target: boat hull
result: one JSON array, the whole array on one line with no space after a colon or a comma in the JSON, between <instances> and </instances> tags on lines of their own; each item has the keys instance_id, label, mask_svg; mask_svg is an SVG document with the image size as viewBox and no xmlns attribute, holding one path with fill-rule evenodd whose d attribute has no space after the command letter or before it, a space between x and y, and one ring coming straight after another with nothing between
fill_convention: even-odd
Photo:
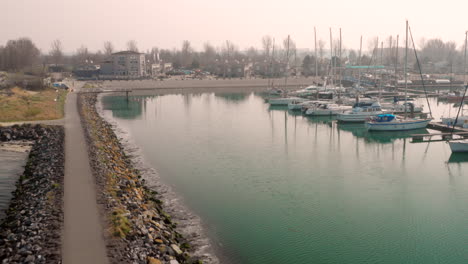
<instances>
[{"instance_id":1,"label":"boat hull","mask_svg":"<svg viewBox=\"0 0 468 264\"><path fill-rule=\"evenodd\" d=\"M367 130L372 131L401 131L418 129L425 128L431 120L432 119L426 119L422 120L409 121L393 122L366 122L366 126Z\"/></svg>"},{"instance_id":2,"label":"boat hull","mask_svg":"<svg viewBox=\"0 0 468 264\"><path fill-rule=\"evenodd\" d=\"M310 109L305 112L305 115L314 116L331 116L341 114L346 110L310 110Z\"/></svg>"},{"instance_id":3,"label":"boat hull","mask_svg":"<svg viewBox=\"0 0 468 264\"><path fill-rule=\"evenodd\" d=\"M361 123L362 123L366 121L368 119L383 113L384 112L369 112L369 113L349 114L338 114L337 120L340 122Z\"/></svg>"},{"instance_id":4,"label":"boat hull","mask_svg":"<svg viewBox=\"0 0 468 264\"><path fill-rule=\"evenodd\" d=\"M450 141L449 144L450 147L452 152L468 152L468 141L466 140L462 140L464 141Z\"/></svg>"},{"instance_id":5,"label":"boat hull","mask_svg":"<svg viewBox=\"0 0 468 264\"><path fill-rule=\"evenodd\" d=\"M268 100L268 103L271 105L279 106L279 105L283 106L287 106L293 102L296 101L303 102L306 100L302 98L272 98Z\"/></svg>"}]
</instances>

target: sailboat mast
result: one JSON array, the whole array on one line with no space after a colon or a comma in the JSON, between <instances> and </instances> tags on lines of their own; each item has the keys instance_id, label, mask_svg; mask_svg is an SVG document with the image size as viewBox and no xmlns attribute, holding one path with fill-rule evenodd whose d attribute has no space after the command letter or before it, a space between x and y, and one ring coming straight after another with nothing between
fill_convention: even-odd
<instances>
[{"instance_id":1,"label":"sailboat mast","mask_svg":"<svg viewBox=\"0 0 468 264\"><path fill-rule=\"evenodd\" d=\"M285 88L284 88L286 91L287 87L287 80L289 72L289 49L290 41L290 37L288 34L287 41L287 45L286 62L286 67L285 84Z\"/></svg>"},{"instance_id":2,"label":"sailboat mast","mask_svg":"<svg viewBox=\"0 0 468 264\"><path fill-rule=\"evenodd\" d=\"M275 40L273 37L272 55L271 53L270 64L270 75L271 83L271 87L274 88L274 80L273 75L274 71L273 67L274 59Z\"/></svg>"},{"instance_id":3,"label":"sailboat mast","mask_svg":"<svg viewBox=\"0 0 468 264\"><path fill-rule=\"evenodd\" d=\"M399 47L399 35L397 35L396 46L396 50L395 67L395 71L396 81L395 86L396 90L398 86L398 67L399 57L398 59L399 53L398 55Z\"/></svg>"},{"instance_id":4,"label":"sailboat mast","mask_svg":"<svg viewBox=\"0 0 468 264\"><path fill-rule=\"evenodd\" d=\"M333 56L332 39L332 32L331 28L329 28L330 32L330 54L331 62L330 60L331 70L331 84L333 88L333 79L334 75L333 62Z\"/></svg>"},{"instance_id":5,"label":"sailboat mast","mask_svg":"<svg viewBox=\"0 0 468 264\"><path fill-rule=\"evenodd\" d=\"M340 66L339 71L339 88L341 88L342 84L342 61L341 63L342 55L342 38L341 27L339 30L340 35L339 52L339 61L340 65L338 66Z\"/></svg>"},{"instance_id":6,"label":"sailboat mast","mask_svg":"<svg viewBox=\"0 0 468 264\"><path fill-rule=\"evenodd\" d=\"M464 79L464 83L465 87L467 85L466 78L466 65L467 49L468 35L468 31L466 31L465 34L465 39L464 56L464 73L463 71ZM463 102L462 103L463 105Z\"/></svg>"},{"instance_id":7,"label":"sailboat mast","mask_svg":"<svg viewBox=\"0 0 468 264\"><path fill-rule=\"evenodd\" d=\"M361 82L361 67L360 69L361 64L361 60L362 46L362 36L361 34L360 41L360 45L359 56L358 65L359 63L358 72L358 87L356 88L360 88Z\"/></svg>"},{"instance_id":8,"label":"sailboat mast","mask_svg":"<svg viewBox=\"0 0 468 264\"><path fill-rule=\"evenodd\" d=\"M408 56L408 22L406 19L406 30L405 49L405 61L404 72L405 90L405 108L404 106L405 114L405 120L407 117L407 74Z\"/></svg>"},{"instance_id":9,"label":"sailboat mast","mask_svg":"<svg viewBox=\"0 0 468 264\"><path fill-rule=\"evenodd\" d=\"M383 74L383 69L381 69L380 76L379 94L379 99L381 99L382 95L382 90ZM381 65L383 65L383 40L381 43L381 47L380 58Z\"/></svg>"},{"instance_id":10,"label":"sailboat mast","mask_svg":"<svg viewBox=\"0 0 468 264\"><path fill-rule=\"evenodd\" d=\"M315 54L315 79L317 82L318 74L318 66L317 49L317 42L316 33L316 29L314 26L314 38L315 46L314 44Z\"/></svg>"}]
</instances>

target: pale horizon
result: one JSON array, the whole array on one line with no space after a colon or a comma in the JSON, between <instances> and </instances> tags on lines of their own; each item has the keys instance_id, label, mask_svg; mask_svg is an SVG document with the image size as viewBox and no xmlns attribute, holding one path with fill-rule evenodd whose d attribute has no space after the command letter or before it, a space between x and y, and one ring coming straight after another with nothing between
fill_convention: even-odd
<instances>
[{"instance_id":1,"label":"pale horizon","mask_svg":"<svg viewBox=\"0 0 468 264\"><path fill-rule=\"evenodd\" d=\"M467 27L460 22L468 3L458 3L452 0L445 1L443 6L425 2L424 4L398 0L383 6L380 2L366 0L356 1L333 1L317 4L301 0L285 1L217 1L211 0L189 1L180 0L170 1L160 1L138 0L132 2L103 0L98 2L89 0L75 1L46 0L40 1L27 0L13 1L7 0L4 4L4 11L0 19L1 24L9 26L3 28L0 38L0 45L5 45L8 40L24 37L30 38L42 52L47 53L53 40L58 39L62 42L65 53L74 53L80 46L85 46L91 51L102 50L104 41L112 41L116 51L126 49L126 43L130 40L135 40L140 51L144 52L153 47L168 49L180 49L183 40L189 40L193 48L200 51L206 41L216 47L221 47L227 39L232 42L242 51L252 46L261 50L261 38L265 35L270 35L279 43L289 35L296 43L298 49L314 49L314 27L317 27L317 39L322 39L329 50L329 28L333 33L333 40L337 39L341 28L344 48L358 49L360 36L363 35L363 50L368 51L370 40L376 37L386 45L385 40L390 36L400 35L400 46L403 46L405 20L408 19L417 45L421 39L440 38L444 41L455 41L459 50L463 43Z\"/></svg>"}]
</instances>

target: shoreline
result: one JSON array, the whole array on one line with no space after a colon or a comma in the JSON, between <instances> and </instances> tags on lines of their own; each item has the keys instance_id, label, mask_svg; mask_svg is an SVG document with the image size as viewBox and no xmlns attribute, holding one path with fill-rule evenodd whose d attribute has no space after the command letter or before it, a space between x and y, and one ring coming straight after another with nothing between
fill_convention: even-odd
<instances>
[{"instance_id":1,"label":"shoreline","mask_svg":"<svg viewBox=\"0 0 468 264\"><path fill-rule=\"evenodd\" d=\"M61 235L63 224L63 191L64 169L64 129L60 126L43 126L39 125L33 126L29 125L9 127L0 127L0 142L8 142L14 140L22 140L35 141L28 156L24 171L16 183L16 188L10 201L5 218L1 221L0 230L0 259L5 263L61 263L62 259L61 244Z\"/></svg>"},{"instance_id":2,"label":"shoreline","mask_svg":"<svg viewBox=\"0 0 468 264\"><path fill-rule=\"evenodd\" d=\"M160 189L156 191L149 188L143 176L143 172L137 167L122 143L115 133L113 127L98 113L97 104L97 95L80 95L78 102L82 125L85 131L85 136L88 146L91 168L96 179L98 200L107 228L106 236L107 253L111 263L219 263L209 256L196 254L197 245L192 242L190 237L183 236L176 219L166 211L166 206L164 202L166 195Z\"/></svg>"},{"instance_id":3,"label":"shoreline","mask_svg":"<svg viewBox=\"0 0 468 264\"><path fill-rule=\"evenodd\" d=\"M223 257L222 250L217 248L219 247L208 233L202 218L192 211L184 202L184 198L175 191L173 187L162 179L156 167L152 166L147 160L142 150L134 141L129 131L118 124L114 118L106 114L103 105L102 99L105 95L101 94L97 96L96 107L99 114L102 117L111 125L112 129L122 144L126 153L128 154L135 167L139 170L148 187L160 193L160 199L165 201L165 208L170 215L179 223L178 227L183 235L189 239L195 250L195 255L202 258L203 263L210 263L214 264L225 263L232 263Z\"/></svg>"}]
</instances>

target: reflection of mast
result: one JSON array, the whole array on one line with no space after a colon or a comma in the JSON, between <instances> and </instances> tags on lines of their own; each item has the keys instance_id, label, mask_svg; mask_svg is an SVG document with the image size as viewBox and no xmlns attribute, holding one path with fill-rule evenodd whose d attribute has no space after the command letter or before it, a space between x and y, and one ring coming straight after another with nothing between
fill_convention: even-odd
<instances>
[{"instance_id":1,"label":"reflection of mast","mask_svg":"<svg viewBox=\"0 0 468 264\"><path fill-rule=\"evenodd\" d=\"M273 111L269 111L269 117L271 122L271 126L272 140L274 140L274 124Z\"/></svg>"},{"instance_id":2,"label":"reflection of mast","mask_svg":"<svg viewBox=\"0 0 468 264\"><path fill-rule=\"evenodd\" d=\"M287 133L287 111L284 112L285 116L285 130L284 128L285 134L285 138L284 136L285 144L285 150L287 154L288 148Z\"/></svg>"},{"instance_id":3,"label":"reflection of mast","mask_svg":"<svg viewBox=\"0 0 468 264\"><path fill-rule=\"evenodd\" d=\"M338 148L339 151L340 149L340 130L336 124L335 128L336 127L337 132L337 136L338 144L337 142Z\"/></svg>"},{"instance_id":4,"label":"reflection of mast","mask_svg":"<svg viewBox=\"0 0 468 264\"><path fill-rule=\"evenodd\" d=\"M406 149L406 138L404 138L403 141L402 157L402 161L406 160L405 159Z\"/></svg>"},{"instance_id":5,"label":"reflection of mast","mask_svg":"<svg viewBox=\"0 0 468 264\"><path fill-rule=\"evenodd\" d=\"M294 115L294 143L296 143L297 133L297 117L298 116Z\"/></svg>"}]
</instances>

